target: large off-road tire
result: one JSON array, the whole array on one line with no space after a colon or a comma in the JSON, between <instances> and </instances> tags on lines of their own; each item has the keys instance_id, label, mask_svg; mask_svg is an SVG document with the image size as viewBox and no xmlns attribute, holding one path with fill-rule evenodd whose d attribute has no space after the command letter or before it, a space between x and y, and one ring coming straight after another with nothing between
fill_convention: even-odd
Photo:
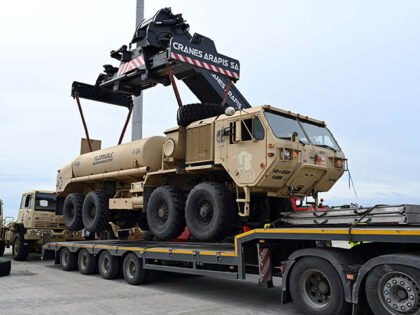
<instances>
[{"instance_id":1,"label":"large off-road tire","mask_svg":"<svg viewBox=\"0 0 420 315\"><path fill-rule=\"evenodd\" d=\"M192 122L224 114L225 110L225 107L219 104L207 103L196 103L192 104L182 105L178 110L177 115L177 121L179 126L187 126Z\"/></svg>"},{"instance_id":2,"label":"large off-road tire","mask_svg":"<svg viewBox=\"0 0 420 315\"><path fill-rule=\"evenodd\" d=\"M4 259L0 258L0 277L3 276L9 275L10 274L11 266L11 261L7 259Z\"/></svg>"},{"instance_id":3,"label":"large off-road tire","mask_svg":"<svg viewBox=\"0 0 420 315\"><path fill-rule=\"evenodd\" d=\"M192 189L187 198L185 210L186 222L190 232L194 238L200 241L219 241L224 239L232 234L234 229L237 228L237 215L235 211L236 208L230 191L223 184L209 182L205 182L197 185Z\"/></svg>"},{"instance_id":4,"label":"large off-road tire","mask_svg":"<svg viewBox=\"0 0 420 315\"><path fill-rule=\"evenodd\" d=\"M372 311L375 315L398 314L419 314L420 310L420 272L416 269L412 267L401 265L380 265L371 270L366 278L365 289L367 300Z\"/></svg>"},{"instance_id":5,"label":"large off-road tire","mask_svg":"<svg viewBox=\"0 0 420 315\"><path fill-rule=\"evenodd\" d=\"M339 314L346 315L350 310L350 304L345 301L343 286L338 274L332 265L326 260L316 257L307 257L297 261L291 272L289 283L291 296L295 304L304 314L329 315L334 315Z\"/></svg>"},{"instance_id":6,"label":"large off-road tire","mask_svg":"<svg viewBox=\"0 0 420 315\"><path fill-rule=\"evenodd\" d=\"M184 210L185 206L185 200L184 193L180 190L171 186L161 186L154 190L150 197L147 207L147 221L151 232L157 239L164 240L175 238L179 236L184 231L186 223L185 222L185 214Z\"/></svg>"},{"instance_id":7,"label":"large off-road tire","mask_svg":"<svg viewBox=\"0 0 420 315\"><path fill-rule=\"evenodd\" d=\"M27 259L29 253L27 247L24 243L24 238L20 233L16 233L13 239L12 246L12 255L14 260L17 261L23 261Z\"/></svg>"},{"instance_id":8,"label":"large off-road tire","mask_svg":"<svg viewBox=\"0 0 420 315\"><path fill-rule=\"evenodd\" d=\"M80 272L81 273L85 275L90 275L95 273L97 269L97 257L89 253L86 249L83 249L79 251L78 258L78 268Z\"/></svg>"},{"instance_id":9,"label":"large off-road tire","mask_svg":"<svg viewBox=\"0 0 420 315\"><path fill-rule=\"evenodd\" d=\"M67 271L72 271L77 269L77 257L76 253L72 253L68 248L64 247L60 250L60 265L62 270Z\"/></svg>"},{"instance_id":10,"label":"large off-road tire","mask_svg":"<svg viewBox=\"0 0 420 315\"><path fill-rule=\"evenodd\" d=\"M133 285L137 285L142 284L147 282L151 271L149 270L144 270L140 262L138 257L133 253L129 253L124 259L123 266L123 274L124 278L128 284Z\"/></svg>"},{"instance_id":11,"label":"large off-road tire","mask_svg":"<svg viewBox=\"0 0 420 315\"><path fill-rule=\"evenodd\" d=\"M82 213L82 208L84 199L84 195L81 193L70 193L65 199L63 207L63 213L64 223L67 229L71 231L78 231L83 228Z\"/></svg>"},{"instance_id":12,"label":"large off-road tire","mask_svg":"<svg viewBox=\"0 0 420 315\"><path fill-rule=\"evenodd\" d=\"M106 230L110 220L110 215L109 210L108 199L104 193L100 191L91 191L86 197L83 203L82 213L83 225L89 232L94 233L101 232Z\"/></svg>"},{"instance_id":13,"label":"large off-road tire","mask_svg":"<svg viewBox=\"0 0 420 315\"><path fill-rule=\"evenodd\" d=\"M98 264L98 269L101 276L105 279L113 279L117 277L119 273L121 267L120 264L120 257L114 256L112 256L108 251L104 251L99 255Z\"/></svg>"},{"instance_id":14,"label":"large off-road tire","mask_svg":"<svg viewBox=\"0 0 420 315\"><path fill-rule=\"evenodd\" d=\"M0 241L0 256L1 258L4 254L5 250L5 243L2 241Z\"/></svg>"}]
</instances>

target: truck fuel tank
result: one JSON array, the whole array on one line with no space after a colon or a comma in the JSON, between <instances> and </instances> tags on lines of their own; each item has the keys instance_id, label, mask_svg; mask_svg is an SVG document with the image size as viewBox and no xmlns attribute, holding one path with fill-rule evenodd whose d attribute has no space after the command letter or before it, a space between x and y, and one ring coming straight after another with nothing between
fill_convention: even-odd
<instances>
[{"instance_id":1,"label":"truck fuel tank","mask_svg":"<svg viewBox=\"0 0 420 315\"><path fill-rule=\"evenodd\" d=\"M155 136L134 141L105 149L83 154L76 158L72 163L73 173L74 177L78 177L104 173L142 167L147 167L152 171L159 169L161 165L162 157L162 149L165 137Z\"/></svg>"}]
</instances>

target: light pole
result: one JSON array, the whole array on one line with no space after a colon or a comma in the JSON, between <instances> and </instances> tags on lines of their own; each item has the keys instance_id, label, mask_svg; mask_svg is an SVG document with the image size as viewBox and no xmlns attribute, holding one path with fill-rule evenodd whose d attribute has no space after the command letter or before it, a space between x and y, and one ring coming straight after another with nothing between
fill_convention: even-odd
<instances>
[{"instance_id":1,"label":"light pole","mask_svg":"<svg viewBox=\"0 0 420 315\"><path fill-rule=\"evenodd\" d=\"M137 140L142 138L143 116L143 95L141 94L140 96L134 97L134 101L132 123L132 141ZM136 27L143 21L144 17L144 0L136 0Z\"/></svg>"}]
</instances>

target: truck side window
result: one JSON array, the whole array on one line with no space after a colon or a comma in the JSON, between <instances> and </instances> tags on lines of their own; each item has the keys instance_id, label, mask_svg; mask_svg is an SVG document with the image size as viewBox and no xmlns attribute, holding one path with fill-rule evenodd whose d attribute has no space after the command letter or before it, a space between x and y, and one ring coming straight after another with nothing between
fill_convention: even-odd
<instances>
[{"instance_id":1,"label":"truck side window","mask_svg":"<svg viewBox=\"0 0 420 315\"><path fill-rule=\"evenodd\" d=\"M265 135L264 128L259 118L257 117L256 116L253 120L253 135L255 140L263 140Z\"/></svg>"},{"instance_id":2,"label":"truck side window","mask_svg":"<svg viewBox=\"0 0 420 315\"><path fill-rule=\"evenodd\" d=\"M241 140L244 141L254 140L258 141L259 140L263 140L265 135L263 126L259 118L257 117L253 117L255 118L247 119L242 121L241 130Z\"/></svg>"},{"instance_id":3,"label":"truck side window","mask_svg":"<svg viewBox=\"0 0 420 315\"><path fill-rule=\"evenodd\" d=\"M243 141L247 141L252 140L252 119L247 119L242 121L241 130L241 140Z\"/></svg>"},{"instance_id":4,"label":"truck side window","mask_svg":"<svg viewBox=\"0 0 420 315\"><path fill-rule=\"evenodd\" d=\"M32 194L28 195L27 195L25 203L25 208L27 208L32 209L33 205L33 198Z\"/></svg>"},{"instance_id":5,"label":"truck side window","mask_svg":"<svg viewBox=\"0 0 420 315\"><path fill-rule=\"evenodd\" d=\"M25 204L26 198L28 196L24 195L23 194L20 206L20 209L24 209L25 208Z\"/></svg>"}]
</instances>

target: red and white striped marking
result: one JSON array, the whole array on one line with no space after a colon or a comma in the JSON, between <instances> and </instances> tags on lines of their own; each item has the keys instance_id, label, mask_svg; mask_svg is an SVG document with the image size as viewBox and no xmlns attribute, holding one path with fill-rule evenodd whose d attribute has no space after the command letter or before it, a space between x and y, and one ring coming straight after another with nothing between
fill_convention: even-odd
<instances>
[{"instance_id":1,"label":"red and white striped marking","mask_svg":"<svg viewBox=\"0 0 420 315\"><path fill-rule=\"evenodd\" d=\"M144 65L145 64L143 55L141 55L138 57L133 59L128 62L121 65L120 66L118 71L117 76L120 76L132 70L140 67Z\"/></svg>"},{"instance_id":2,"label":"red and white striped marking","mask_svg":"<svg viewBox=\"0 0 420 315\"><path fill-rule=\"evenodd\" d=\"M258 256L259 264L259 271L260 281L259 281L261 284L266 283L272 279L271 261L270 258L270 250L267 248L263 248L259 247L258 249L259 253L259 258Z\"/></svg>"},{"instance_id":3,"label":"red and white striped marking","mask_svg":"<svg viewBox=\"0 0 420 315\"><path fill-rule=\"evenodd\" d=\"M239 79L239 74L235 72L227 70L223 68L212 65L208 63L203 62L199 60L188 57L177 53L171 52L171 57L180 61L192 64L193 65L209 70L223 74L236 79Z\"/></svg>"}]
</instances>

